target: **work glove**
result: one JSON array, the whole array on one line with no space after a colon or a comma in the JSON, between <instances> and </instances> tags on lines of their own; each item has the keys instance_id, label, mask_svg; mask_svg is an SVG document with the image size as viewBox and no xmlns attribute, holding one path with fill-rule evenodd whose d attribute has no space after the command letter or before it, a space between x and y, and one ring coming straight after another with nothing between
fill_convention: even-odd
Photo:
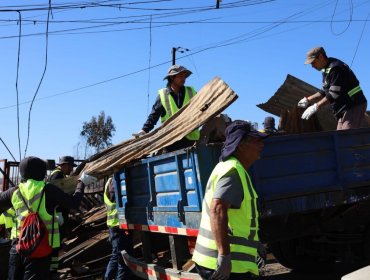
<instances>
[{"instance_id":1,"label":"work glove","mask_svg":"<svg viewBox=\"0 0 370 280\"><path fill-rule=\"evenodd\" d=\"M83 172L79 179L79 180L85 184L83 185L87 185L86 186L92 183L95 183L97 180L97 178L93 176L89 175L84 172Z\"/></svg>"},{"instance_id":2,"label":"work glove","mask_svg":"<svg viewBox=\"0 0 370 280\"><path fill-rule=\"evenodd\" d=\"M299 101L297 106L301 108L307 108L309 102L307 98L308 97L305 97Z\"/></svg>"},{"instance_id":3,"label":"work glove","mask_svg":"<svg viewBox=\"0 0 370 280\"><path fill-rule=\"evenodd\" d=\"M137 133L133 133L132 136L135 136L133 137L138 138L146 134L147 133L143 130L138 131Z\"/></svg>"},{"instance_id":4,"label":"work glove","mask_svg":"<svg viewBox=\"0 0 370 280\"><path fill-rule=\"evenodd\" d=\"M217 268L210 278L212 280L225 280L229 279L231 272L231 255L229 254L227 255L218 255L217 262Z\"/></svg>"},{"instance_id":5,"label":"work glove","mask_svg":"<svg viewBox=\"0 0 370 280\"><path fill-rule=\"evenodd\" d=\"M317 112L318 108L318 106L316 102L314 105L312 105L306 109L303 113L301 118L304 119L308 120L313 114Z\"/></svg>"},{"instance_id":6,"label":"work glove","mask_svg":"<svg viewBox=\"0 0 370 280\"><path fill-rule=\"evenodd\" d=\"M256 262L259 269L261 269L265 266L267 257L267 252L266 248L263 244L259 242L259 244L257 248L257 255Z\"/></svg>"}]
</instances>

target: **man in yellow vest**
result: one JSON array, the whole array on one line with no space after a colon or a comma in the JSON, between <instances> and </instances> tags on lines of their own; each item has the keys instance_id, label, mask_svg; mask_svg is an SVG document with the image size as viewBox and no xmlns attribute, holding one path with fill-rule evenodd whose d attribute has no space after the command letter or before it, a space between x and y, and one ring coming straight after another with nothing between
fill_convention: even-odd
<instances>
[{"instance_id":1,"label":"man in yellow vest","mask_svg":"<svg viewBox=\"0 0 370 280\"><path fill-rule=\"evenodd\" d=\"M260 158L260 154L264 146L263 141L269 134L256 131L250 123L238 120L232 122L226 129L226 138L221 154L221 160L216 166L210 176L207 185L202 207L202 217L193 257L198 272L204 279L225 280L229 279L236 280L246 280L258 277L259 273L257 263L257 250L260 245L258 233L259 226L258 221L257 194L254 189L249 175L247 171L255 161Z\"/></svg>"},{"instance_id":2,"label":"man in yellow vest","mask_svg":"<svg viewBox=\"0 0 370 280\"><path fill-rule=\"evenodd\" d=\"M49 275L50 261L51 255L41 258L30 259L17 253L16 247L23 222L29 211L28 207L35 212L39 204L40 206L38 213L48 229L49 235L49 243L52 248L60 247L59 226L55 218L55 207L59 205L65 208L78 208L84 193L84 186L96 181L96 178L83 173L80 178L74 194L70 195L65 193L57 187L44 181L46 175L47 165L45 161L36 157L26 157L20 163L19 168L23 183L19 184L18 188L12 188L4 192L0 193L0 213L12 207L14 208L16 214L17 226L14 239L12 241L12 246L10 250L9 267L9 279L32 279L45 280L50 279ZM44 189L44 195L41 195Z\"/></svg>"},{"instance_id":3,"label":"man in yellow vest","mask_svg":"<svg viewBox=\"0 0 370 280\"><path fill-rule=\"evenodd\" d=\"M51 173L48 179L48 181L54 180L57 179L61 179L65 178L70 175L73 170L73 168L77 166L74 162L74 158L71 156L63 156L59 158L59 163L56 164L57 166Z\"/></svg>"},{"instance_id":4,"label":"man in yellow vest","mask_svg":"<svg viewBox=\"0 0 370 280\"><path fill-rule=\"evenodd\" d=\"M137 133L131 134L135 137L139 137L146 134L154 128L154 127L160 117L162 123L169 119L173 115L181 108L189 103L190 99L197 93L192 86L185 86L186 79L193 73L183 66L178 65L174 65L169 68L167 75L163 78L167 81L167 87L158 90L158 95L151 112L143 126L143 128ZM181 140L166 148L167 153L168 152L191 146L200 138L200 133L198 129L196 129Z\"/></svg>"},{"instance_id":5,"label":"man in yellow vest","mask_svg":"<svg viewBox=\"0 0 370 280\"><path fill-rule=\"evenodd\" d=\"M107 225L109 229L109 240L112 246L112 254L106 269L104 280L111 280L113 279L118 280L128 280L132 278L130 270L125 264L121 255L121 251L124 250L131 255L133 246L132 241L132 237L124 230L119 228L118 211L116 205L115 191L114 190L112 176L107 181L105 185L104 194L104 201L107 211Z\"/></svg>"},{"instance_id":6,"label":"man in yellow vest","mask_svg":"<svg viewBox=\"0 0 370 280\"><path fill-rule=\"evenodd\" d=\"M57 166L51 173L48 178L48 182L54 180L61 179L65 178L71 174L73 170L76 165L72 156L61 156L59 159L59 163L56 164ZM69 209L65 209L58 206L56 210L57 216L57 221L58 219L61 240L66 239L71 229L69 223L68 224ZM59 267L58 257L58 253L60 248L54 248L52 254L50 272L56 272Z\"/></svg>"}]
</instances>

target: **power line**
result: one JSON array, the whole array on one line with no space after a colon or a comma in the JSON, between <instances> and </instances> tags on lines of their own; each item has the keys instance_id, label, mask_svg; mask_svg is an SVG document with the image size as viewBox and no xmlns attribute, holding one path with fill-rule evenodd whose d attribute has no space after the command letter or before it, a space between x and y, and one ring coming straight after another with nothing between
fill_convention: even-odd
<instances>
[{"instance_id":1,"label":"power line","mask_svg":"<svg viewBox=\"0 0 370 280\"><path fill-rule=\"evenodd\" d=\"M19 160L20 162L22 158L21 153L21 149L20 130L20 123L19 104L19 94L18 85L20 57L21 44L22 26L22 19L21 12L18 11L19 21L19 31L18 48L17 57L16 84L16 91L17 111L17 126L18 142L19 156Z\"/></svg>"},{"instance_id":2,"label":"power line","mask_svg":"<svg viewBox=\"0 0 370 280\"><path fill-rule=\"evenodd\" d=\"M149 54L148 71L148 85L147 102L147 115L149 112L149 102L150 90L150 86L151 70L150 72L151 66L151 60L152 42L152 23L150 20L149 37Z\"/></svg>"},{"instance_id":3,"label":"power line","mask_svg":"<svg viewBox=\"0 0 370 280\"><path fill-rule=\"evenodd\" d=\"M213 49L224 47L245 42L245 41L255 39L265 33L278 27L286 22L299 16L301 16L328 5L328 1L327 3L320 3L319 5L315 6L310 9L301 11L294 14L278 22L277 24L264 27L251 32L245 33L235 37L215 43L207 47L207 46L196 49L190 54L182 56L181 58L196 54ZM45 97L37 99L37 100L41 100L50 98L61 95L78 91L95 86L113 81L119 79L142 72L168 63L170 61L167 61L151 67L142 69L126 74L116 77L95 83L85 86L71 90L66 91ZM10 106L0 107L0 110L10 108L15 106L10 104ZM29 101L21 103L24 104L30 103Z\"/></svg>"},{"instance_id":4,"label":"power line","mask_svg":"<svg viewBox=\"0 0 370 280\"><path fill-rule=\"evenodd\" d=\"M28 129L26 145L24 155L26 156L29 140L31 124L31 113L33 105L39 90L44 78L46 72L48 59L48 40L49 26L49 22L50 16L52 13L51 4L51 0L49 0L49 8L47 16L47 21L45 37L45 58L44 69L40 80L37 88L30 105L28 117Z\"/></svg>"},{"instance_id":5,"label":"power line","mask_svg":"<svg viewBox=\"0 0 370 280\"><path fill-rule=\"evenodd\" d=\"M5 143L1 137L0 136L0 140L3 144L9 153L12 157L14 161L16 161L15 157L13 155L6 144Z\"/></svg>"}]
</instances>

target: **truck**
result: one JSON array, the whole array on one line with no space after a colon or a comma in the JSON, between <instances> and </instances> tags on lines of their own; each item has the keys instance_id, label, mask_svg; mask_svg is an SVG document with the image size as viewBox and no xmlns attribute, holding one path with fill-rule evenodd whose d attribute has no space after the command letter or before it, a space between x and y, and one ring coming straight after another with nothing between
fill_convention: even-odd
<instances>
[{"instance_id":1,"label":"truck","mask_svg":"<svg viewBox=\"0 0 370 280\"><path fill-rule=\"evenodd\" d=\"M265 140L265 146L260 158L249 171L258 196L260 215L260 238L280 263L286 267L302 271L329 271L337 261L363 262L368 264L370 260L370 128L271 136ZM136 276L146 279L195 279L201 279L197 274L189 272L191 255L194 249L201 216L203 196L209 175L219 160L222 143L207 144L160 155L154 155L132 162L113 174L120 227L132 233L142 249L142 256L132 256L123 251L124 260Z\"/></svg>"}]
</instances>

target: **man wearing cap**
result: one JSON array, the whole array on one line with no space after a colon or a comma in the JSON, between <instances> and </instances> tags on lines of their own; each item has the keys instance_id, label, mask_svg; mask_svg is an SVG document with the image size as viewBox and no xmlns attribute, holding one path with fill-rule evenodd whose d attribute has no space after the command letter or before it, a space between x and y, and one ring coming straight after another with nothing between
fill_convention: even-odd
<instances>
[{"instance_id":1,"label":"man wearing cap","mask_svg":"<svg viewBox=\"0 0 370 280\"><path fill-rule=\"evenodd\" d=\"M193 87L185 86L185 81L192 73L191 71L180 65L174 65L169 68L167 75L163 79L168 81L166 86L168 87L158 90L158 95L151 112L143 126L142 130L132 135L135 137L139 137L147 133L153 129L160 117L162 124L181 108L189 103L190 99L197 93ZM166 148L167 151L171 151L193 145L195 141L200 138L200 133L198 129L190 133L183 139Z\"/></svg>"},{"instance_id":2,"label":"man wearing cap","mask_svg":"<svg viewBox=\"0 0 370 280\"><path fill-rule=\"evenodd\" d=\"M37 211L38 205L40 205L38 212L42 220L45 224L49 233L49 243L52 248L60 247L59 226L55 218L55 208L58 204L64 208L73 208L77 209L83 196L85 186L97 180L95 177L83 173L80 178L74 194L67 194L57 187L49 183L45 183L44 179L46 174L47 166L46 162L39 158L30 156L25 158L20 162L19 169L23 182L19 186L0 193L0 213L12 207L14 208L16 214L17 226L15 236L19 237L21 228L24 220L29 212L28 207L33 211ZM51 254L45 257L31 259L19 254L16 249L18 238L12 239L12 246L10 250L9 267L8 279L32 279L45 280L50 279L49 272Z\"/></svg>"},{"instance_id":3,"label":"man wearing cap","mask_svg":"<svg viewBox=\"0 0 370 280\"><path fill-rule=\"evenodd\" d=\"M54 180L57 179L61 179L65 178L70 175L73 170L73 168L77 166L74 162L74 158L71 156L63 156L59 158L59 163L57 163L57 167L52 171L48 179L48 181Z\"/></svg>"},{"instance_id":4,"label":"man wearing cap","mask_svg":"<svg viewBox=\"0 0 370 280\"><path fill-rule=\"evenodd\" d=\"M357 78L348 65L338 59L330 57L328 58L323 47L315 47L308 52L305 64L309 64L318 71L322 71L323 79L322 78L323 83L322 90L310 96L304 98L298 102L298 107L307 108L302 114L302 119L308 119L324 105L330 103L333 113L337 120L337 130L341 130L355 128L359 128L364 119L367 106L367 101L360 86ZM320 100L309 107L307 107L310 102L320 98Z\"/></svg>"},{"instance_id":5,"label":"man wearing cap","mask_svg":"<svg viewBox=\"0 0 370 280\"><path fill-rule=\"evenodd\" d=\"M278 132L276 128L275 127L275 119L273 117L269 116L267 117L265 117L263 124L264 128L261 131L261 132L265 132L271 134L276 133Z\"/></svg>"},{"instance_id":6,"label":"man wearing cap","mask_svg":"<svg viewBox=\"0 0 370 280\"><path fill-rule=\"evenodd\" d=\"M259 273L257 263L257 250L260 246L258 233L259 225L258 221L257 196L247 171L255 161L260 158L260 154L264 146L262 141L269 135L262 132L256 131L249 122L237 120L232 122L226 129L226 140L221 152L221 159L212 172L208 181L202 207L202 216L199 231L193 256L193 260L199 273L203 279L211 279L224 280L231 279L236 280L241 279L246 280L258 277Z\"/></svg>"}]
</instances>

